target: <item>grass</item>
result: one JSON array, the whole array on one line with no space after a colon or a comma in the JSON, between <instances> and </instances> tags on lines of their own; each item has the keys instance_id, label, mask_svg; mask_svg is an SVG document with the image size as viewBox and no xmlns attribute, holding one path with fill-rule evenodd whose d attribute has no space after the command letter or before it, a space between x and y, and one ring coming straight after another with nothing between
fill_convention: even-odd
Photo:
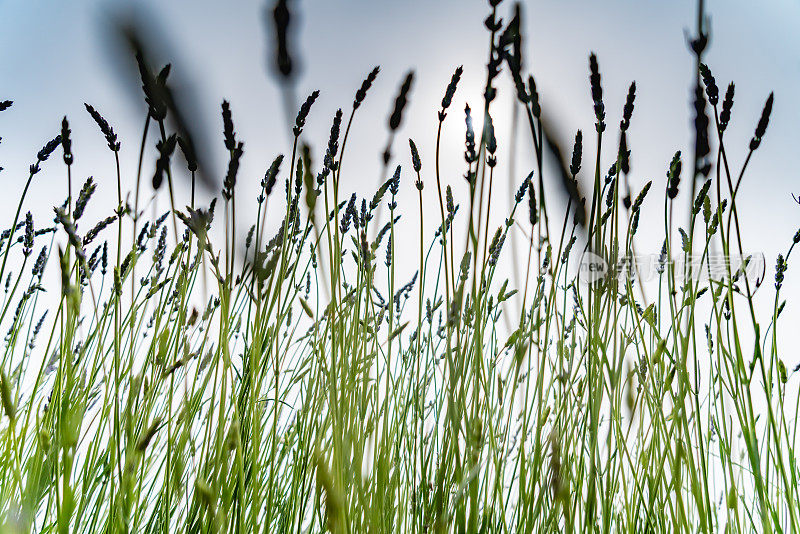
<instances>
[{"instance_id":1,"label":"grass","mask_svg":"<svg viewBox=\"0 0 800 534\"><path fill-rule=\"evenodd\" d=\"M716 258L744 255L736 193L768 127L773 99L769 97L740 170L729 167L725 131L732 118L733 84L722 98L702 55L705 43L701 1L696 53L695 142L691 159L677 152L663 177L631 193L628 178L627 128L633 118L636 86L629 91L618 131L606 122L599 62L593 54L589 62L596 131L576 134L571 160L543 175L545 154L558 150L547 133L534 80L522 71L518 11L504 27L494 0L486 23L491 43L483 107L466 108L465 180L453 184L439 174L440 142L458 113L450 107L462 73L457 68L441 102L434 161L421 161L415 143L370 199L339 195L349 131L378 71L370 72L349 108L335 115L322 166L315 170L302 131L318 93L302 106L294 124L292 153L268 166L254 222L237 220L237 173L243 152L227 101L222 106L224 141L230 160L221 195L208 206L195 204L195 179L201 174L190 135L166 122L174 110L167 84L169 68L154 74L138 55L148 111L136 184L123 184L118 154L125 148L101 113L86 105L110 149L98 166L116 171L118 206L86 234L84 211L96 187L89 179L74 195L70 123L37 156L9 229L2 236L0 279L6 281L0 319L7 331L0 369L0 529L4 532L525 532L798 531L800 516L796 439L798 407L778 342L784 272L800 231L778 259L773 293L732 263L716 271ZM538 167L520 184L509 213L496 215L498 148L490 112L502 66L512 76ZM643 211L663 219L663 249L651 280L634 265L630 277L609 270L589 282L574 275L589 251L613 267L636 253L637 224ZM63 155L66 201L57 206L54 227L39 228L23 210L29 184L54 153ZM166 183L172 210L148 219L139 204L147 135L159 138L154 188ZM497 264L516 231L527 237L525 276L514 289ZM386 164L411 83L408 75L393 115ZM40 297L46 269L60 277L60 296ZM563 189L570 201L560 214L544 189ZM397 205L399 189L414 185L419 205ZM396 270L398 253L419 265L412 278ZM191 199L178 198L173 180L191 178ZM411 238L401 217L419 217L420 236ZM439 212L423 212L423 195L437 195ZM596 145L596 161L583 161L583 144ZM698 270L681 273L678 261L699 260ZM759 298L772 302L769 315L756 313ZM282 222L272 236L265 229L281 213ZM587 199L579 191L585 181L594 184ZM485 126L474 132L473 113ZM124 187L135 190L129 205Z\"/></svg>"}]
</instances>

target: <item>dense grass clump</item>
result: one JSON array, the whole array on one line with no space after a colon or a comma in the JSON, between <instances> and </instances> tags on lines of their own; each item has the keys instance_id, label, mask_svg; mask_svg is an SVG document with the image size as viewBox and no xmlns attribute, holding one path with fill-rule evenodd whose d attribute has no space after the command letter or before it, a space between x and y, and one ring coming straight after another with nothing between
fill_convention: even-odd
<instances>
[{"instance_id":1,"label":"dense grass clump","mask_svg":"<svg viewBox=\"0 0 800 534\"><path fill-rule=\"evenodd\" d=\"M393 171L391 149L414 77L406 76L391 113L383 182L371 198L339 195L350 128L379 71L371 70L348 108L335 114L320 166L315 167L302 132L319 93L311 93L291 125L293 152L266 162L254 222L237 219L239 168L246 151L228 102L222 102L222 130L229 161L219 194L209 205L196 203L194 181L204 171L191 136L176 119L168 67L156 73L137 55L149 115L140 153L157 161L150 183L138 168L136 184L124 183L118 152L127 148L99 109L85 105L107 144L107 160L95 164L116 170L117 205L98 221L86 221L86 209L98 185L90 178L75 193L71 170L76 146L68 120L36 156L11 223L0 239L0 278L6 285L0 317L6 336L0 367L0 530L4 532L624 532L797 531L800 526L800 474L795 455L798 406L787 399L788 372L777 341L784 275L800 233L777 260L775 282L757 295L772 302L770 314L757 314L755 290L765 279L751 277L736 204L739 185L767 130L774 97L768 97L740 170L729 167L725 131L732 118L734 84L722 97L710 68L703 64L704 28L691 45L697 57L693 155L676 152L662 176L636 191L629 186L628 128L634 118L636 84L629 89L619 125L607 115L599 59L590 54L588 76L596 131L578 133L560 168L547 171L545 155L561 151L548 132L534 78L523 71L518 9L504 26L494 0L487 20L491 46L483 101L462 111L451 108L463 71L459 66L443 93L433 160L423 160L414 139ZM509 74L529 129L537 168L518 183L510 212L497 217L496 167L500 154L491 112L499 76ZM28 187L51 154L63 151L65 200L50 214L23 213ZM453 120L467 120L462 179L440 175L440 142ZM625 262L636 255L636 233L642 213L663 221L662 253L650 266ZM526 235L525 278L507 281L498 263L518 230ZM149 184L170 200L171 210L148 218L138 201ZM416 188L418 205L397 206L401 187ZM49 299L41 295L46 271L61 283ZM191 198L178 198L177 176L191 178ZM398 272L398 253L418 266L411 277ZM566 210L554 209L548 189L564 190ZM423 195L436 195L438 212L424 212ZM159 139L155 155L144 150L148 130ZM419 217L419 237L402 226L413 217ZM584 145L596 146L596 160L583 159ZM289 54L283 49L283 73L292 72ZM276 233L266 227L280 218Z\"/></svg>"}]
</instances>

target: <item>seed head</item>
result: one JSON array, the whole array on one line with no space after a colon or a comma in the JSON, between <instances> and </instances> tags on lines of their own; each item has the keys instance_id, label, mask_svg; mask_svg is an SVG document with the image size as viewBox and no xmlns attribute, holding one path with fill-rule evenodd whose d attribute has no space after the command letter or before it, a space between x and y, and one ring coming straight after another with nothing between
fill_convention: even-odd
<instances>
[{"instance_id":1,"label":"seed head","mask_svg":"<svg viewBox=\"0 0 800 534\"><path fill-rule=\"evenodd\" d=\"M455 213L455 207L453 195L451 186L449 184L446 189L446 206L448 218L452 218L453 214ZM800 230L798 232L800 235Z\"/></svg>"},{"instance_id":2,"label":"seed head","mask_svg":"<svg viewBox=\"0 0 800 534\"><path fill-rule=\"evenodd\" d=\"M27 212L25 219L25 231L23 239L23 254L25 257L29 256L32 252L34 241L34 231L33 220L31 212Z\"/></svg>"},{"instance_id":3,"label":"seed head","mask_svg":"<svg viewBox=\"0 0 800 534\"><path fill-rule=\"evenodd\" d=\"M719 98L719 91L715 79L707 65L701 63L699 67L700 74L704 84L705 85L709 103L713 106L717 105Z\"/></svg>"},{"instance_id":4,"label":"seed head","mask_svg":"<svg viewBox=\"0 0 800 534\"><path fill-rule=\"evenodd\" d=\"M289 28L291 17L287 0L278 0L275 7L272 12L272 15L276 39L276 49L275 65L279 74L285 78L291 77L293 70L293 62L289 50L288 38L289 34Z\"/></svg>"},{"instance_id":5,"label":"seed head","mask_svg":"<svg viewBox=\"0 0 800 534\"><path fill-rule=\"evenodd\" d=\"M61 136L61 140L63 151L63 159L65 164L70 165L73 163L73 156L71 150L71 145L72 145L70 136L71 132L66 115L62 120Z\"/></svg>"},{"instance_id":6,"label":"seed head","mask_svg":"<svg viewBox=\"0 0 800 534\"><path fill-rule=\"evenodd\" d=\"M389 127L391 131L397 130L401 124L403 111L407 103L408 95L412 86L414 77L414 71L409 71L406 76L400 88L397 96L395 100L394 107L389 119Z\"/></svg>"},{"instance_id":7,"label":"seed head","mask_svg":"<svg viewBox=\"0 0 800 534\"><path fill-rule=\"evenodd\" d=\"M50 141L38 152L37 157L38 162L42 162L46 161L49 157L61 143L61 137L60 135Z\"/></svg>"},{"instance_id":8,"label":"seed head","mask_svg":"<svg viewBox=\"0 0 800 534\"><path fill-rule=\"evenodd\" d=\"M342 117L342 111L340 108L336 113L332 125L327 150L324 160L324 166L330 171L335 169L335 159L338 149L338 140L340 132Z\"/></svg>"},{"instance_id":9,"label":"seed head","mask_svg":"<svg viewBox=\"0 0 800 534\"><path fill-rule=\"evenodd\" d=\"M311 107L320 94L320 93L317 89L307 97L306 101L302 104L300 109L296 118L296 123L293 129L294 134L296 137L300 135L304 126Z\"/></svg>"},{"instance_id":10,"label":"seed head","mask_svg":"<svg viewBox=\"0 0 800 534\"><path fill-rule=\"evenodd\" d=\"M197 159L195 153L194 148L190 141L181 136L180 135L177 139L178 146L180 147L182 153L187 164L187 168L190 172L194 172L198 169Z\"/></svg>"},{"instance_id":11,"label":"seed head","mask_svg":"<svg viewBox=\"0 0 800 534\"><path fill-rule=\"evenodd\" d=\"M350 220L354 223L355 228L358 230L359 225L357 208L356 207L356 195L354 192L351 196L345 211L345 215L341 222L340 234L344 235L349 228Z\"/></svg>"},{"instance_id":12,"label":"seed head","mask_svg":"<svg viewBox=\"0 0 800 534\"><path fill-rule=\"evenodd\" d=\"M73 212L73 216L76 221L81 217L88 202L96 189L96 186L91 175L83 185L81 189Z\"/></svg>"},{"instance_id":13,"label":"seed head","mask_svg":"<svg viewBox=\"0 0 800 534\"><path fill-rule=\"evenodd\" d=\"M777 258L776 267L775 282L775 286L778 291L781 287L784 279L784 274L787 268L787 264L782 254L779 254Z\"/></svg>"},{"instance_id":14,"label":"seed head","mask_svg":"<svg viewBox=\"0 0 800 534\"><path fill-rule=\"evenodd\" d=\"M597 122L597 127L598 131L602 131L605 127L604 120L605 116L604 105L602 99L602 93L601 78L597 59L595 54L591 53L589 58L590 70L590 80L591 92L594 105L594 109Z\"/></svg>"},{"instance_id":15,"label":"seed head","mask_svg":"<svg viewBox=\"0 0 800 534\"><path fill-rule=\"evenodd\" d=\"M175 149L177 137L174 133L163 142L159 141L156 147L160 155L156 163L156 167L152 181L153 189L159 189L163 181L163 177L169 166L170 159Z\"/></svg>"},{"instance_id":16,"label":"seed head","mask_svg":"<svg viewBox=\"0 0 800 534\"><path fill-rule=\"evenodd\" d=\"M303 180L304 175L303 168L303 162L302 158L298 158L295 175L295 196L298 198L302 190Z\"/></svg>"},{"instance_id":17,"label":"seed head","mask_svg":"<svg viewBox=\"0 0 800 534\"><path fill-rule=\"evenodd\" d=\"M693 207L693 214L697 215L703 207L704 202L706 198L711 184L711 180L706 180L695 199Z\"/></svg>"},{"instance_id":18,"label":"seed head","mask_svg":"<svg viewBox=\"0 0 800 534\"><path fill-rule=\"evenodd\" d=\"M573 148L572 157L570 168L570 172L574 178L580 170L581 166L582 152L582 133L579 129L576 134Z\"/></svg>"},{"instance_id":19,"label":"seed head","mask_svg":"<svg viewBox=\"0 0 800 534\"><path fill-rule=\"evenodd\" d=\"M266 172L261 184L265 191L265 193L268 197L270 195L276 181L277 176L279 169L284 157L282 154L279 154L272 163Z\"/></svg>"},{"instance_id":20,"label":"seed head","mask_svg":"<svg viewBox=\"0 0 800 534\"><path fill-rule=\"evenodd\" d=\"M236 142L233 121L229 103L226 99L221 103L223 123L223 130L225 146L229 151L233 151L236 147Z\"/></svg>"},{"instance_id":21,"label":"seed head","mask_svg":"<svg viewBox=\"0 0 800 534\"><path fill-rule=\"evenodd\" d=\"M486 132L487 142L486 140L487 151L489 154L493 154L496 152L497 146L494 127L493 126L493 122L490 115L487 114L486 119Z\"/></svg>"},{"instance_id":22,"label":"seed head","mask_svg":"<svg viewBox=\"0 0 800 534\"><path fill-rule=\"evenodd\" d=\"M531 183L533 175L533 171L531 171L527 177L523 180L515 195L515 203L518 204L522 201L530 183Z\"/></svg>"},{"instance_id":23,"label":"seed head","mask_svg":"<svg viewBox=\"0 0 800 534\"><path fill-rule=\"evenodd\" d=\"M530 180L528 186L529 220L531 225L534 226L538 221L538 209L536 199L534 186Z\"/></svg>"},{"instance_id":24,"label":"seed head","mask_svg":"<svg viewBox=\"0 0 800 534\"><path fill-rule=\"evenodd\" d=\"M497 145L493 123L491 117L487 112L486 117L485 129L486 143L486 149L488 154L487 163L490 167L494 167L496 164L496 155Z\"/></svg>"},{"instance_id":25,"label":"seed head","mask_svg":"<svg viewBox=\"0 0 800 534\"><path fill-rule=\"evenodd\" d=\"M120 149L121 145L117 140L117 136L113 129L103 117L89 104L85 104L86 110L98 125L102 133L105 137L110 150L117 153Z\"/></svg>"},{"instance_id":26,"label":"seed head","mask_svg":"<svg viewBox=\"0 0 800 534\"><path fill-rule=\"evenodd\" d=\"M231 155L229 162L228 169L223 185L222 195L226 200L230 200L233 197L240 160L243 153L243 142L238 142Z\"/></svg>"},{"instance_id":27,"label":"seed head","mask_svg":"<svg viewBox=\"0 0 800 534\"><path fill-rule=\"evenodd\" d=\"M506 235L499 227L495 234L488 250L489 254L489 258L488 262L489 266L495 266L499 258L500 253L504 243Z\"/></svg>"},{"instance_id":28,"label":"seed head","mask_svg":"<svg viewBox=\"0 0 800 534\"><path fill-rule=\"evenodd\" d=\"M623 118L620 124L621 131L625 132L629 128L633 110L635 97L636 86L635 82L632 82L629 88L626 100L623 110Z\"/></svg>"},{"instance_id":29,"label":"seed head","mask_svg":"<svg viewBox=\"0 0 800 534\"><path fill-rule=\"evenodd\" d=\"M116 220L116 216L112 215L104 219L99 222L91 229L86 234L83 239L83 245L84 247L90 244L97 236L101 231L111 224Z\"/></svg>"},{"instance_id":30,"label":"seed head","mask_svg":"<svg viewBox=\"0 0 800 534\"><path fill-rule=\"evenodd\" d=\"M637 196L633 204L632 209L635 211L639 211L644 200L646 196L652 185L652 181L648 181L645 185L641 191Z\"/></svg>"},{"instance_id":31,"label":"seed head","mask_svg":"<svg viewBox=\"0 0 800 534\"><path fill-rule=\"evenodd\" d=\"M677 151L674 155L671 161L667 175L668 179L668 183L667 194L670 199L674 199L678 193L678 188L680 181L681 166L682 166L680 158L682 152Z\"/></svg>"},{"instance_id":32,"label":"seed head","mask_svg":"<svg viewBox=\"0 0 800 534\"><path fill-rule=\"evenodd\" d=\"M470 107L468 104L465 107L466 137L466 144L465 159L468 164L470 164L477 160L477 154L475 150L475 139Z\"/></svg>"},{"instance_id":33,"label":"seed head","mask_svg":"<svg viewBox=\"0 0 800 534\"><path fill-rule=\"evenodd\" d=\"M756 150L759 146L768 126L769 120L773 105L773 93L770 93L763 109L761 117L756 128L754 136L750 143L750 151Z\"/></svg>"},{"instance_id":34,"label":"seed head","mask_svg":"<svg viewBox=\"0 0 800 534\"><path fill-rule=\"evenodd\" d=\"M694 104L695 110L695 154L700 165L699 172L706 176L710 170L710 164L703 161L710 152L708 133L709 120L706 111L706 104L705 95L701 87L698 85L695 90L695 100Z\"/></svg>"},{"instance_id":35,"label":"seed head","mask_svg":"<svg viewBox=\"0 0 800 534\"><path fill-rule=\"evenodd\" d=\"M9 100L4 100L6 101L0 101L0 112L4 111L11 107L13 103L13 102Z\"/></svg>"},{"instance_id":36,"label":"seed head","mask_svg":"<svg viewBox=\"0 0 800 534\"><path fill-rule=\"evenodd\" d=\"M401 167L402 166L398 165L395 170L394 174L389 183L389 189L392 195L395 196L398 194L399 190L400 177Z\"/></svg>"},{"instance_id":37,"label":"seed head","mask_svg":"<svg viewBox=\"0 0 800 534\"><path fill-rule=\"evenodd\" d=\"M529 95L531 111L534 117L539 118L541 113L541 109L539 101L539 97L535 82L533 76L529 76L528 81L528 95Z\"/></svg>"},{"instance_id":38,"label":"seed head","mask_svg":"<svg viewBox=\"0 0 800 534\"><path fill-rule=\"evenodd\" d=\"M719 126L720 132L724 132L730 120L733 103L735 89L735 85L732 81L728 87L724 98L720 115L720 124Z\"/></svg>"},{"instance_id":39,"label":"seed head","mask_svg":"<svg viewBox=\"0 0 800 534\"><path fill-rule=\"evenodd\" d=\"M441 103L442 109L439 114L440 121L443 121L445 116L445 112L450 106L457 87L458 82L459 82L463 72L463 66L459 66L454 72L449 83Z\"/></svg>"},{"instance_id":40,"label":"seed head","mask_svg":"<svg viewBox=\"0 0 800 534\"><path fill-rule=\"evenodd\" d=\"M627 174L630 172L630 151L627 145L627 131L622 131L620 135L620 141L618 153L618 162L615 162L614 167L613 166L615 172L610 176L615 176L616 174L617 166L622 173Z\"/></svg>"},{"instance_id":41,"label":"seed head","mask_svg":"<svg viewBox=\"0 0 800 534\"><path fill-rule=\"evenodd\" d=\"M368 75L357 92L355 98L353 105L353 110L358 109L365 98L368 91L374 82L379 72L379 67L376 66Z\"/></svg>"},{"instance_id":42,"label":"seed head","mask_svg":"<svg viewBox=\"0 0 800 534\"><path fill-rule=\"evenodd\" d=\"M36 277L42 273L43 273L44 268L47 257L47 247L43 246L34 264L32 271L32 276Z\"/></svg>"},{"instance_id":43,"label":"seed head","mask_svg":"<svg viewBox=\"0 0 800 534\"><path fill-rule=\"evenodd\" d=\"M421 170L421 162L416 145L412 139L409 139L409 142L412 160L413 169L418 174Z\"/></svg>"}]
</instances>

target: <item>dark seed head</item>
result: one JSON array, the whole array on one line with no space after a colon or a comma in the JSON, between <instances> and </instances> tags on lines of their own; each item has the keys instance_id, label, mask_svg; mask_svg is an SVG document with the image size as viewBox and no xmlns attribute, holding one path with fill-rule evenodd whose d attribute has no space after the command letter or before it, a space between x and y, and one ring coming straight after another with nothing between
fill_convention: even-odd
<instances>
[{"instance_id":1,"label":"dark seed head","mask_svg":"<svg viewBox=\"0 0 800 534\"><path fill-rule=\"evenodd\" d=\"M708 133L709 120L706 111L706 102L704 92L698 84L695 91L695 100L694 104L695 110L695 154L700 166L699 170L703 174L707 174L711 166L703 161L710 152Z\"/></svg>"},{"instance_id":2,"label":"dark seed head","mask_svg":"<svg viewBox=\"0 0 800 534\"><path fill-rule=\"evenodd\" d=\"M414 75L414 71L409 71L406 76L400 88L397 96L395 100L394 107L389 119L389 127L391 131L397 130L401 124L403 112L408 100L408 95L412 86Z\"/></svg>"},{"instance_id":3,"label":"dark seed head","mask_svg":"<svg viewBox=\"0 0 800 534\"><path fill-rule=\"evenodd\" d=\"M223 186L222 194L225 199L229 200L233 197L240 160L243 153L243 143L239 142L232 152Z\"/></svg>"},{"instance_id":4,"label":"dark seed head","mask_svg":"<svg viewBox=\"0 0 800 534\"><path fill-rule=\"evenodd\" d=\"M379 72L379 67L376 66L368 75L357 92L355 98L353 105L353 110L358 109L365 98L368 91L374 82Z\"/></svg>"},{"instance_id":5,"label":"dark seed head","mask_svg":"<svg viewBox=\"0 0 800 534\"><path fill-rule=\"evenodd\" d=\"M539 97L535 82L533 76L529 76L528 81L528 95L529 95L531 111L534 117L540 117L541 109L539 101Z\"/></svg>"},{"instance_id":6,"label":"dark seed head","mask_svg":"<svg viewBox=\"0 0 800 534\"><path fill-rule=\"evenodd\" d=\"M535 191L534 186L530 180L528 183L528 194L529 210L529 219L531 226L535 225L538 221L538 208L536 200Z\"/></svg>"},{"instance_id":7,"label":"dark seed head","mask_svg":"<svg viewBox=\"0 0 800 534\"><path fill-rule=\"evenodd\" d=\"M635 82L632 82L629 88L625 104L623 110L623 118L620 124L620 129L624 132L629 128L633 110L635 97L636 86Z\"/></svg>"},{"instance_id":8,"label":"dark seed head","mask_svg":"<svg viewBox=\"0 0 800 534\"><path fill-rule=\"evenodd\" d=\"M470 107L469 107L468 103L465 107L466 137L466 144L465 159L469 165L470 164L477 160L477 154L475 150L475 139Z\"/></svg>"},{"instance_id":9,"label":"dark seed head","mask_svg":"<svg viewBox=\"0 0 800 534\"><path fill-rule=\"evenodd\" d=\"M486 143L486 149L489 154L493 156L497 149L497 145L494 126L491 116L487 112L486 117L485 129Z\"/></svg>"},{"instance_id":10,"label":"dark seed head","mask_svg":"<svg viewBox=\"0 0 800 534\"><path fill-rule=\"evenodd\" d=\"M577 175L579 171L581 166L582 152L582 133L579 129L576 134L573 148L571 164L570 167L570 171L573 177Z\"/></svg>"},{"instance_id":11,"label":"dark seed head","mask_svg":"<svg viewBox=\"0 0 800 534\"><path fill-rule=\"evenodd\" d=\"M66 115L62 120L61 136L61 140L63 151L63 159L66 165L71 165L74 161L71 149L71 140L70 136L71 132Z\"/></svg>"},{"instance_id":12,"label":"dark seed head","mask_svg":"<svg viewBox=\"0 0 800 534\"><path fill-rule=\"evenodd\" d=\"M401 167L399 164L396 168L392 178L390 179L389 186L389 190L393 196L397 195L399 191L400 175L401 171Z\"/></svg>"},{"instance_id":13,"label":"dark seed head","mask_svg":"<svg viewBox=\"0 0 800 534\"><path fill-rule=\"evenodd\" d=\"M163 121L166 117L168 108L167 101L166 81L170 71L171 66L168 64L154 77L150 69L146 64L140 49L136 54L136 59L142 83L142 87L148 107L148 114L156 121Z\"/></svg>"},{"instance_id":14,"label":"dark seed head","mask_svg":"<svg viewBox=\"0 0 800 534\"><path fill-rule=\"evenodd\" d=\"M345 211L345 215L341 222L340 234L345 234L349 228L350 221L352 221L356 230L358 230L359 225L358 214L356 207L356 195L354 192L350 198Z\"/></svg>"},{"instance_id":15,"label":"dark seed head","mask_svg":"<svg viewBox=\"0 0 800 534\"><path fill-rule=\"evenodd\" d=\"M589 57L590 71L590 81L591 91L598 130L602 131L605 126L604 121L605 115L604 106L602 98L602 90L600 73L596 56L593 52Z\"/></svg>"},{"instance_id":16,"label":"dark seed head","mask_svg":"<svg viewBox=\"0 0 800 534\"><path fill-rule=\"evenodd\" d=\"M34 242L34 230L32 214L27 211L25 221L25 231L23 239L23 255L27 257L32 253L33 246Z\"/></svg>"},{"instance_id":17,"label":"dark seed head","mask_svg":"<svg viewBox=\"0 0 800 534\"><path fill-rule=\"evenodd\" d=\"M90 244L97 236L101 231L111 224L116 220L116 215L112 215L104 219L99 222L91 229L86 234L83 239L83 245L84 247Z\"/></svg>"},{"instance_id":18,"label":"dark seed head","mask_svg":"<svg viewBox=\"0 0 800 534\"><path fill-rule=\"evenodd\" d=\"M93 107L88 104L84 104L86 109L98 125L105 138L110 149L114 152L118 152L121 145L117 140L117 136L112 128L108 123Z\"/></svg>"},{"instance_id":19,"label":"dark seed head","mask_svg":"<svg viewBox=\"0 0 800 534\"><path fill-rule=\"evenodd\" d=\"M316 90L310 94L301 107L296 118L296 123L293 131L295 136L299 136L304 126L311 107L320 94L319 90Z\"/></svg>"},{"instance_id":20,"label":"dark seed head","mask_svg":"<svg viewBox=\"0 0 800 534\"><path fill-rule=\"evenodd\" d=\"M342 110L338 109L335 115L331 129L330 134L327 151L324 160L324 167L329 170L334 170L335 164L335 159L338 149L338 141L342 119Z\"/></svg>"},{"instance_id":21,"label":"dark seed head","mask_svg":"<svg viewBox=\"0 0 800 534\"><path fill-rule=\"evenodd\" d=\"M782 254L779 254L777 259L776 266L775 281L775 285L776 289L780 289L782 285L784 278L784 274L787 268L787 264Z\"/></svg>"},{"instance_id":22,"label":"dark seed head","mask_svg":"<svg viewBox=\"0 0 800 534\"><path fill-rule=\"evenodd\" d=\"M412 160L413 169L418 174L421 170L421 162L416 145L412 139L409 139L409 142Z\"/></svg>"},{"instance_id":23,"label":"dark seed head","mask_svg":"<svg viewBox=\"0 0 800 534\"><path fill-rule=\"evenodd\" d=\"M13 103L13 102L9 100L4 100L6 101L0 101L0 112L4 111L11 107Z\"/></svg>"},{"instance_id":24,"label":"dark seed head","mask_svg":"<svg viewBox=\"0 0 800 534\"><path fill-rule=\"evenodd\" d=\"M463 72L463 66L459 66L454 72L449 83L444 96L442 100L442 112L448 109L452 102L452 99L455 93L457 86L458 82L459 82ZM441 121L445 117L440 117Z\"/></svg>"},{"instance_id":25,"label":"dark seed head","mask_svg":"<svg viewBox=\"0 0 800 534\"><path fill-rule=\"evenodd\" d=\"M750 143L750 150L756 150L759 146L768 126L770 115L772 110L774 97L771 92L762 111L762 114L756 128L754 136Z\"/></svg>"},{"instance_id":26,"label":"dark seed head","mask_svg":"<svg viewBox=\"0 0 800 534\"><path fill-rule=\"evenodd\" d=\"M618 166L621 172L627 174L630 172L630 151L627 145L627 134L625 131L621 131L620 140L618 155Z\"/></svg>"},{"instance_id":27,"label":"dark seed head","mask_svg":"<svg viewBox=\"0 0 800 534\"><path fill-rule=\"evenodd\" d=\"M701 63L699 67L700 74L704 84L705 85L709 103L713 106L717 105L719 97L719 91L715 79L707 65Z\"/></svg>"},{"instance_id":28,"label":"dark seed head","mask_svg":"<svg viewBox=\"0 0 800 534\"><path fill-rule=\"evenodd\" d=\"M265 193L268 197L270 195L276 181L277 175L284 156L281 154L279 154L272 163L269 168L266 172L261 184L265 191Z\"/></svg>"},{"instance_id":29,"label":"dark seed head","mask_svg":"<svg viewBox=\"0 0 800 534\"><path fill-rule=\"evenodd\" d=\"M730 120L733 103L735 89L735 85L732 81L728 87L724 98L720 115L720 124L719 126L720 132L724 132Z\"/></svg>"},{"instance_id":30,"label":"dark seed head","mask_svg":"<svg viewBox=\"0 0 800 534\"><path fill-rule=\"evenodd\" d=\"M88 202L95 191L96 187L92 177L89 177L80 190L73 213L74 220L79 220L83 213Z\"/></svg>"},{"instance_id":31,"label":"dark seed head","mask_svg":"<svg viewBox=\"0 0 800 534\"><path fill-rule=\"evenodd\" d=\"M528 190L528 186L531 182L533 177L533 171L531 171L527 177L523 181L517 191L515 195L515 203L518 204L522 201L527 190Z\"/></svg>"},{"instance_id":32,"label":"dark seed head","mask_svg":"<svg viewBox=\"0 0 800 534\"><path fill-rule=\"evenodd\" d=\"M160 141L156 144L160 155L156 163L156 167L152 181L153 189L159 189L163 181L164 172L165 174L169 166L170 159L176 146L177 138L175 134L174 134L169 137L164 142Z\"/></svg>"},{"instance_id":33,"label":"dark seed head","mask_svg":"<svg viewBox=\"0 0 800 534\"><path fill-rule=\"evenodd\" d=\"M61 137L60 135L50 141L38 152L37 157L38 162L46 161L49 157L56 149L61 143Z\"/></svg>"},{"instance_id":34,"label":"dark seed head","mask_svg":"<svg viewBox=\"0 0 800 534\"><path fill-rule=\"evenodd\" d=\"M293 69L293 62L289 50L289 28L291 17L287 0L278 0L272 13L276 39L276 51L275 64L278 72L283 77L288 78L292 75Z\"/></svg>"},{"instance_id":35,"label":"dark seed head","mask_svg":"<svg viewBox=\"0 0 800 534\"><path fill-rule=\"evenodd\" d=\"M671 161L667 175L668 179L668 183L667 194L670 199L674 199L678 193L678 188L680 181L681 166L682 166L680 158L682 152L677 151L674 155Z\"/></svg>"},{"instance_id":36,"label":"dark seed head","mask_svg":"<svg viewBox=\"0 0 800 534\"><path fill-rule=\"evenodd\" d=\"M230 104L224 99L221 106L222 107L223 129L225 144L226 148L231 151L236 148L236 142L234 129L231 110L230 109Z\"/></svg>"},{"instance_id":37,"label":"dark seed head","mask_svg":"<svg viewBox=\"0 0 800 534\"><path fill-rule=\"evenodd\" d=\"M498 263L499 257L501 251L505 240L506 234L502 232L501 228L498 228L494 236L489 248L489 257L488 264L493 267Z\"/></svg>"},{"instance_id":38,"label":"dark seed head","mask_svg":"<svg viewBox=\"0 0 800 534\"><path fill-rule=\"evenodd\" d=\"M198 167L197 161L194 149L190 141L180 136L177 138L177 142L186 161L187 165L187 169L191 172L195 172Z\"/></svg>"}]
</instances>

